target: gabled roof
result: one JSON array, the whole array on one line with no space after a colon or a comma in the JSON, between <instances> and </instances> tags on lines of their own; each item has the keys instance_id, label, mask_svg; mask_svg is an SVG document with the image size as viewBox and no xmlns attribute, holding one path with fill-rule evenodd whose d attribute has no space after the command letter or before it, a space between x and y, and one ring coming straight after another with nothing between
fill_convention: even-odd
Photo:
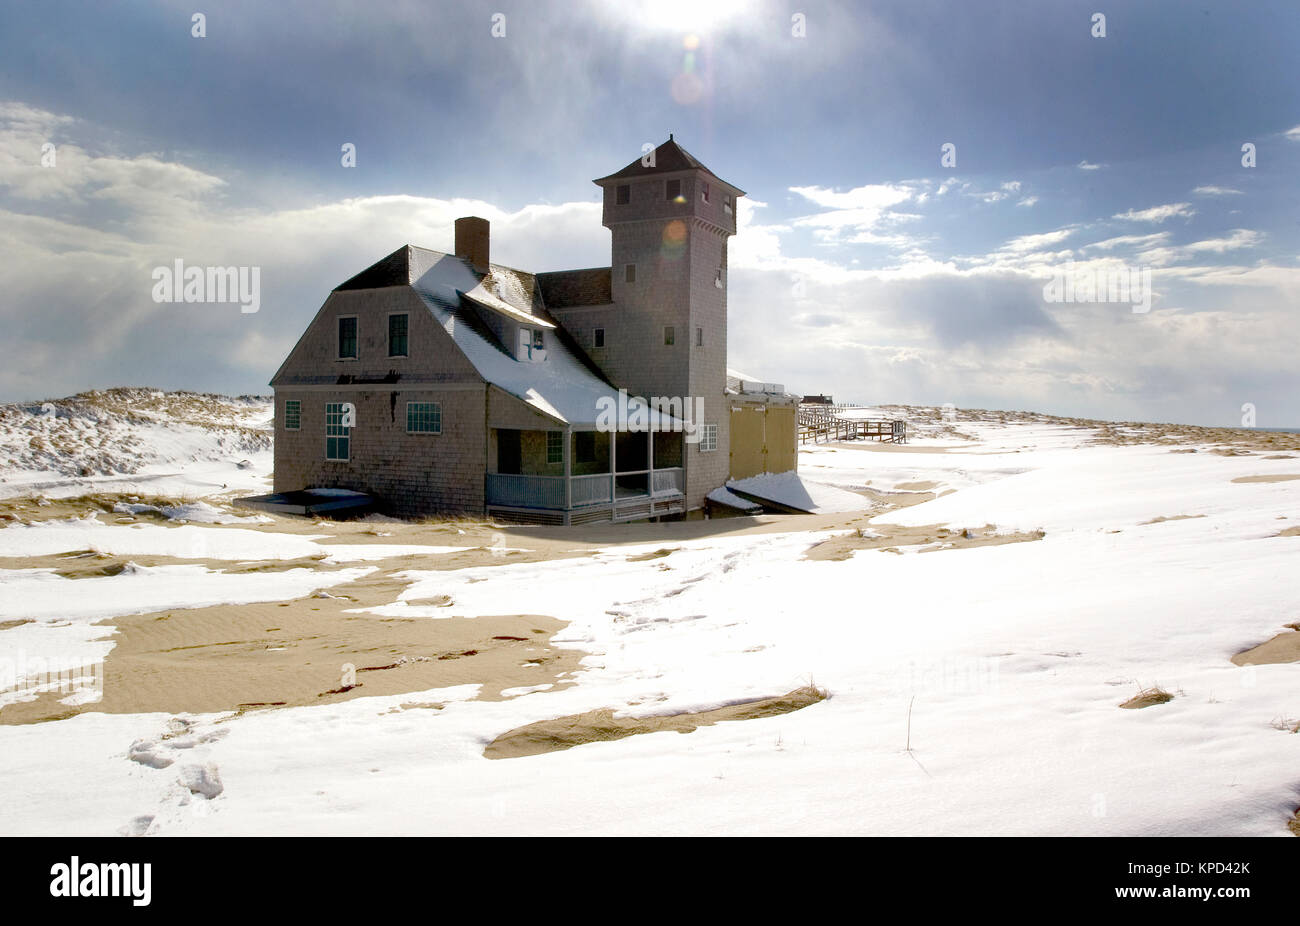
<instances>
[{"instance_id":1,"label":"gabled roof","mask_svg":"<svg viewBox=\"0 0 1300 926\"><path fill-rule=\"evenodd\" d=\"M593 181L598 184L615 179L634 178L655 174L689 170L700 170L744 196L742 191L723 180L677 143L670 134L669 140L654 149L653 166L643 166L643 158L638 158L619 171Z\"/></svg>"},{"instance_id":2,"label":"gabled roof","mask_svg":"<svg viewBox=\"0 0 1300 926\"><path fill-rule=\"evenodd\" d=\"M566 335L547 314L535 275L492 263L489 274L478 274L467 260L449 254L406 245L337 287L336 291L409 285L440 325L483 379L561 423L584 427L594 427L604 401L618 403L619 391L598 376ZM518 362L481 322L478 312L482 308L514 320L548 329L545 361ZM649 408L648 415L651 424L672 421ZM631 397L627 407L635 407L640 401Z\"/></svg>"}]
</instances>

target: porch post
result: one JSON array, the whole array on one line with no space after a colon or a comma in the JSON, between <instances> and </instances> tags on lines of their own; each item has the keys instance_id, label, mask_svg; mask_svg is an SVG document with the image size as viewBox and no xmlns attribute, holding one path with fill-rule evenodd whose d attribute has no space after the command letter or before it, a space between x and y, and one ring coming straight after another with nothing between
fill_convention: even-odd
<instances>
[{"instance_id":1,"label":"porch post","mask_svg":"<svg viewBox=\"0 0 1300 926\"><path fill-rule=\"evenodd\" d=\"M652 424L648 432L648 488L651 499L651 509L653 513L654 482L654 434L656 429Z\"/></svg>"},{"instance_id":2,"label":"porch post","mask_svg":"<svg viewBox=\"0 0 1300 926\"><path fill-rule=\"evenodd\" d=\"M567 511L572 508L571 461L572 429L567 425L564 430L563 459L565 492L564 492L566 515L567 521Z\"/></svg>"},{"instance_id":3,"label":"porch post","mask_svg":"<svg viewBox=\"0 0 1300 926\"><path fill-rule=\"evenodd\" d=\"M617 501L616 494L616 444L617 430L609 431L610 449L611 500L611 511L613 511Z\"/></svg>"}]
</instances>

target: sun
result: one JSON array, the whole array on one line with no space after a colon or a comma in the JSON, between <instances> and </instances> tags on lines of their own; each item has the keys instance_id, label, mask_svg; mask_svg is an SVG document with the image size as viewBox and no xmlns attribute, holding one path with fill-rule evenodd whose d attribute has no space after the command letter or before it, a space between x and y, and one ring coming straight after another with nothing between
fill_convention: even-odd
<instances>
[{"instance_id":1,"label":"sun","mask_svg":"<svg viewBox=\"0 0 1300 926\"><path fill-rule=\"evenodd\" d=\"M604 10L648 30L687 33L705 32L735 20L752 4L750 0L653 0L643 3L627 3L620 0L606 0L599 4Z\"/></svg>"}]
</instances>

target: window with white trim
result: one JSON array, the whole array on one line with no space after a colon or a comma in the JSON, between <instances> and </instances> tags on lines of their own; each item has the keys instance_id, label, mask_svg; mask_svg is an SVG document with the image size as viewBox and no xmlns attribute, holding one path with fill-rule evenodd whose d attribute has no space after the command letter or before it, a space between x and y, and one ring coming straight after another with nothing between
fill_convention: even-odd
<instances>
[{"instance_id":1,"label":"window with white trim","mask_svg":"<svg viewBox=\"0 0 1300 926\"><path fill-rule=\"evenodd\" d=\"M407 414L407 432L414 434L441 434L441 410L439 404L427 402L407 402L406 406Z\"/></svg>"},{"instance_id":2,"label":"window with white trim","mask_svg":"<svg viewBox=\"0 0 1300 926\"><path fill-rule=\"evenodd\" d=\"M546 443L547 463L552 464L563 463L563 444L564 436L562 431L546 431Z\"/></svg>"},{"instance_id":3,"label":"window with white trim","mask_svg":"<svg viewBox=\"0 0 1300 926\"><path fill-rule=\"evenodd\" d=\"M284 407L284 426L286 430L299 430L301 418L301 400L286 400Z\"/></svg>"},{"instance_id":4,"label":"window with white trim","mask_svg":"<svg viewBox=\"0 0 1300 926\"><path fill-rule=\"evenodd\" d=\"M343 424L344 416L344 403L327 403L325 407L326 419L326 461L348 461L350 457L350 427Z\"/></svg>"},{"instance_id":5,"label":"window with white trim","mask_svg":"<svg viewBox=\"0 0 1300 926\"><path fill-rule=\"evenodd\" d=\"M701 427L701 438L699 446L701 452L709 452L716 451L717 447L718 424L703 424Z\"/></svg>"}]
</instances>

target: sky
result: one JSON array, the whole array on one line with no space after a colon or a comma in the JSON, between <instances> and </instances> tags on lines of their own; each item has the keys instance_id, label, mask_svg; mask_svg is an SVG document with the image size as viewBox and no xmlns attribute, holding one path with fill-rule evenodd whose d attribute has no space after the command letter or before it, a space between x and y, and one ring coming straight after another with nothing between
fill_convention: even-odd
<instances>
[{"instance_id":1,"label":"sky","mask_svg":"<svg viewBox=\"0 0 1300 926\"><path fill-rule=\"evenodd\" d=\"M493 261L533 272L609 264L609 242L592 180L618 170L670 135L718 175L745 191L728 257L729 365L765 381L846 401L1014 409L1114 419L1273 427L1300 426L1300 89L1294 73L1300 6L1285 2L900 0L848 3L719 0L418 2L414 0L231 2L188 4L151 0L111 3L48 1L0 6L0 301L9 350L0 371L0 401L29 401L114 385L267 394L267 382L334 286L406 243L451 251L454 218L475 213L491 220ZM258 267L261 305L155 302L155 269L184 265ZM1121 277L1134 287L1094 298Z\"/></svg>"}]
</instances>

